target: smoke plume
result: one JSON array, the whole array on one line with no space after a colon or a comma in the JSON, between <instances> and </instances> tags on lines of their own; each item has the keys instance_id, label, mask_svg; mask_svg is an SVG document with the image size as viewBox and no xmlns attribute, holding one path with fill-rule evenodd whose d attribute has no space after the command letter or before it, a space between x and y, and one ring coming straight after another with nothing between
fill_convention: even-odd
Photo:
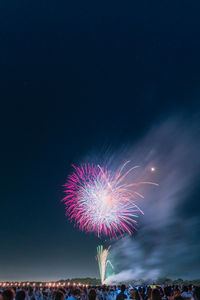
<instances>
[{"instance_id":1,"label":"smoke plume","mask_svg":"<svg viewBox=\"0 0 200 300\"><path fill-rule=\"evenodd\" d=\"M143 171L132 176L129 180L136 180L138 175L141 178L151 180L158 183L159 187L146 186L142 188L140 192L144 195L144 199L138 200L138 204L144 210L144 216L140 215L138 220L139 226L138 230L133 237L125 237L119 240L112 245L112 261L115 267L116 274L107 278L107 283L110 283L141 279L145 280L149 279L153 280L159 277L163 277L192 279L200 277L200 224L199 220L200 212L200 205L199 198L200 190L198 185L200 181L200 129L199 123L196 119L191 120L180 118L172 118L163 124L155 125L145 137L130 149L122 151L117 160L129 159L135 164L140 164ZM155 171L153 173L151 167L155 167Z\"/></svg>"}]
</instances>

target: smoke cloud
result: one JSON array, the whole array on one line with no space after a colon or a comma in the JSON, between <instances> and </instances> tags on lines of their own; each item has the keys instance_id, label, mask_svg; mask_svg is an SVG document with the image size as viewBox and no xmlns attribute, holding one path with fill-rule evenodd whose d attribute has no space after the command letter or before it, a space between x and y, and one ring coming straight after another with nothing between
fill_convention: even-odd
<instances>
[{"instance_id":1,"label":"smoke cloud","mask_svg":"<svg viewBox=\"0 0 200 300\"><path fill-rule=\"evenodd\" d=\"M125 150L116 158L112 161L124 161L124 157L141 166L141 173L136 172L129 180L136 180L139 178L151 180L159 184L159 187L149 186L143 186L140 191L144 195L144 199L138 200L138 204L143 210L145 214L140 216L138 220L139 226L138 230L133 237L125 237L113 243L111 253L111 258L114 265L116 274L107 278L107 283L122 282L122 281L155 279L161 277L192 279L200 277L200 224L199 220L200 212L199 192L200 172L200 130L198 119L189 120L184 118L172 118L164 123L154 126L145 137L129 150ZM154 172L150 171L152 167L156 168Z\"/></svg>"}]
</instances>

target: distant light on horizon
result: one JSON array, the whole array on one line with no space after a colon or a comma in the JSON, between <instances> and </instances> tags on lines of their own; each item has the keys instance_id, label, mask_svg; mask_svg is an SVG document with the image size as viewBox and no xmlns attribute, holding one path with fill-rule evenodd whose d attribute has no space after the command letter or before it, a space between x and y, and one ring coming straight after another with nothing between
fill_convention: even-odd
<instances>
[{"instance_id":1,"label":"distant light on horizon","mask_svg":"<svg viewBox=\"0 0 200 300\"><path fill-rule=\"evenodd\" d=\"M151 171L154 172L156 170L155 167L151 167Z\"/></svg>"}]
</instances>

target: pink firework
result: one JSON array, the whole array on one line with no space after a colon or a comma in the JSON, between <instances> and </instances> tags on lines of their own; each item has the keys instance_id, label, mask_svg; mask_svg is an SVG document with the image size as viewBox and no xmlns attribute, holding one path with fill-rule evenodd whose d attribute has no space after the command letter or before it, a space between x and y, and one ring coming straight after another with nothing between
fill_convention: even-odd
<instances>
[{"instance_id":1,"label":"pink firework","mask_svg":"<svg viewBox=\"0 0 200 300\"><path fill-rule=\"evenodd\" d=\"M124 168L130 162L126 162L117 172L113 173L99 166L100 165L95 166L91 164L84 164L79 167L73 165L74 171L68 178L68 182L64 185L66 195L63 200L65 203L66 209L66 213L70 218L82 231L95 232L100 238L103 234L110 237L116 237L125 233L132 234L137 224L136 220L138 212L143 214L141 209L135 203L137 195L142 198L144 197L137 191L137 187L142 184L157 184L150 182L145 182L127 183L127 175L139 166L134 166L124 173Z\"/></svg>"}]
</instances>

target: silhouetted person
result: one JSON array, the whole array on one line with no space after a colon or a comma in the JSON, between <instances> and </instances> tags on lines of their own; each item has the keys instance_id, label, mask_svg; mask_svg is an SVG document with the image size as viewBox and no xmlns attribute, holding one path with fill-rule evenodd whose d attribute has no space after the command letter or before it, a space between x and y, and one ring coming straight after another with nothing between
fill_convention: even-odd
<instances>
[{"instance_id":1,"label":"silhouetted person","mask_svg":"<svg viewBox=\"0 0 200 300\"><path fill-rule=\"evenodd\" d=\"M192 292L190 292L187 286L183 286L183 291L181 295L184 299L185 298L193 299L193 295Z\"/></svg>"},{"instance_id":2,"label":"silhouetted person","mask_svg":"<svg viewBox=\"0 0 200 300\"><path fill-rule=\"evenodd\" d=\"M91 289L88 295L88 300L96 300L97 293L96 293L95 289Z\"/></svg>"},{"instance_id":3,"label":"silhouetted person","mask_svg":"<svg viewBox=\"0 0 200 300\"><path fill-rule=\"evenodd\" d=\"M55 296L55 300L64 300L64 296L62 292L61 291L57 291L59 292L56 292Z\"/></svg>"},{"instance_id":4,"label":"silhouetted person","mask_svg":"<svg viewBox=\"0 0 200 300\"><path fill-rule=\"evenodd\" d=\"M180 295L175 297L174 296L174 300L184 300L184 298Z\"/></svg>"},{"instance_id":5,"label":"silhouetted person","mask_svg":"<svg viewBox=\"0 0 200 300\"><path fill-rule=\"evenodd\" d=\"M169 299L170 296L171 298L172 292L171 286L168 286L164 288L164 295L166 299Z\"/></svg>"},{"instance_id":6,"label":"silhouetted person","mask_svg":"<svg viewBox=\"0 0 200 300\"><path fill-rule=\"evenodd\" d=\"M18 291L16 295L15 300L24 300L26 296L25 291L21 290L22 291Z\"/></svg>"},{"instance_id":7,"label":"silhouetted person","mask_svg":"<svg viewBox=\"0 0 200 300\"><path fill-rule=\"evenodd\" d=\"M121 286L121 292L117 295L116 300L123 300L127 298L127 295L124 294L126 293L124 293L126 289L126 287L123 283Z\"/></svg>"},{"instance_id":8,"label":"silhouetted person","mask_svg":"<svg viewBox=\"0 0 200 300\"><path fill-rule=\"evenodd\" d=\"M196 286L194 292L194 296L195 300L200 300L200 287L198 286Z\"/></svg>"},{"instance_id":9,"label":"silhouetted person","mask_svg":"<svg viewBox=\"0 0 200 300\"><path fill-rule=\"evenodd\" d=\"M13 300L14 298L14 290L10 289L7 289L3 291L2 295L2 299L5 300Z\"/></svg>"},{"instance_id":10,"label":"silhouetted person","mask_svg":"<svg viewBox=\"0 0 200 300\"><path fill-rule=\"evenodd\" d=\"M73 289L71 292L71 296L69 296L67 300L77 300L75 299L79 298L80 294L80 290L78 289Z\"/></svg>"},{"instance_id":11,"label":"silhouetted person","mask_svg":"<svg viewBox=\"0 0 200 300\"><path fill-rule=\"evenodd\" d=\"M151 293L151 300L161 300L161 298L162 300L161 295L158 289L153 289Z\"/></svg>"},{"instance_id":12,"label":"silhouetted person","mask_svg":"<svg viewBox=\"0 0 200 300\"><path fill-rule=\"evenodd\" d=\"M133 289L131 289L130 294L130 299L139 300L140 300L140 297L137 289L135 288Z\"/></svg>"}]
</instances>

